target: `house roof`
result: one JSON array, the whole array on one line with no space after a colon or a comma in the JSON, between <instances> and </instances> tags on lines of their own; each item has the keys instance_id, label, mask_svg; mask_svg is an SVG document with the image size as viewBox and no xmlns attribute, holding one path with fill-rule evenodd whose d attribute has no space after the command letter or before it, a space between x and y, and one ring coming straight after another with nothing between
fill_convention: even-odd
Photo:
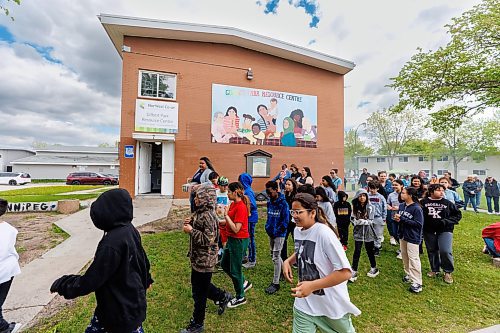
<instances>
[{"instance_id":1,"label":"house roof","mask_svg":"<svg viewBox=\"0 0 500 333\"><path fill-rule=\"evenodd\" d=\"M103 154L107 154L118 153L118 147L103 147L81 146L72 146L54 145L41 148L34 149L38 152L50 152L73 153L82 153Z\"/></svg>"},{"instance_id":2,"label":"house roof","mask_svg":"<svg viewBox=\"0 0 500 333\"><path fill-rule=\"evenodd\" d=\"M35 152L33 149L23 148L7 147L1 147L0 145L0 150L4 150L19 151L24 151L32 153L36 153Z\"/></svg>"},{"instance_id":3,"label":"house roof","mask_svg":"<svg viewBox=\"0 0 500 333\"><path fill-rule=\"evenodd\" d=\"M343 75L351 71L356 66L353 62L278 40L236 28L220 26L170 21L105 14L97 16L121 57L124 36L130 36L191 41L226 44L233 45L268 54L285 59L305 64Z\"/></svg>"},{"instance_id":4,"label":"house roof","mask_svg":"<svg viewBox=\"0 0 500 333\"><path fill-rule=\"evenodd\" d=\"M74 155L76 156L67 155L63 156L51 155L34 155L11 162L11 164L26 165L24 164L35 165L113 165L118 166L119 164L118 157L115 158L106 156L99 157L93 156L82 156Z\"/></svg>"}]
</instances>

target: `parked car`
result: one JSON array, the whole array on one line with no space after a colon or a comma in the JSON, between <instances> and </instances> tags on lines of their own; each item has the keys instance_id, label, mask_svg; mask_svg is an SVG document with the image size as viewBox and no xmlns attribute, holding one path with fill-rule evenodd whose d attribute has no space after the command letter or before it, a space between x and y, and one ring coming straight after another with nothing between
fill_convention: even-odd
<instances>
[{"instance_id":1,"label":"parked car","mask_svg":"<svg viewBox=\"0 0 500 333\"><path fill-rule=\"evenodd\" d=\"M0 172L0 184L16 185L19 184L23 185L31 182L31 177L28 173L18 172Z\"/></svg>"},{"instance_id":2,"label":"parked car","mask_svg":"<svg viewBox=\"0 0 500 333\"><path fill-rule=\"evenodd\" d=\"M109 177L113 179L113 183L111 184L115 185L118 185L119 183L119 177L118 175L110 174L102 174L105 176Z\"/></svg>"},{"instance_id":3,"label":"parked car","mask_svg":"<svg viewBox=\"0 0 500 333\"><path fill-rule=\"evenodd\" d=\"M108 185L115 184L115 179L111 177L98 173L88 172L75 172L77 173L72 173L67 176L66 184L69 185Z\"/></svg>"}]
</instances>

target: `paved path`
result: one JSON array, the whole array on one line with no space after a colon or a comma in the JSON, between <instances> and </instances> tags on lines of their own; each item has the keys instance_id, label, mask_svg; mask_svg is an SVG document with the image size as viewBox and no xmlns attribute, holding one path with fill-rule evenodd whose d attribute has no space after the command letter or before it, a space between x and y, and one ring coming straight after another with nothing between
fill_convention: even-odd
<instances>
[{"instance_id":1,"label":"paved path","mask_svg":"<svg viewBox=\"0 0 500 333\"><path fill-rule=\"evenodd\" d=\"M500 324L498 325L497 325L490 327L475 331L469 333L499 333L500 331Z\"/></svg>"},{"instance_id":2,"label":"paved path","mask_svg":"<svg viewBox=\"0 0 500 333\"><path fill-rule=\"evenodd\" d=\"M64 274L76 274L93 258L98 242L102 238L103 232L95 228L89 216L89 209L87 208L60 220L55 223L68 233L71 237L39 258L32 261L22 268L22 273L15 278L3 308L5 320L23 323L25 326L52 300L55 295L50 293L49 289L53 281ZM139 226L167 216L173 200L165 199L140 199L134 201L134 216L133 225Z\"/></svg>"}]
</instances>

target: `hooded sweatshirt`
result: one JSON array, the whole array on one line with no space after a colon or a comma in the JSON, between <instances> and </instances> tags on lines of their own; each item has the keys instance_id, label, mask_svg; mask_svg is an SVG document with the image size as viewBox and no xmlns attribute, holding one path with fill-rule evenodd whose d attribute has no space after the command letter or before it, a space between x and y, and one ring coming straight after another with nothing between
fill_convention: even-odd
<instances>
[{"instance_id":1,"label":"hooded sweatshirt","mask_svg":"<svg viewBox=\"0 0 500 333\"><path fill-rule=\"evenodd\" d=\"M423 216L423 212L421 206L417 203L413 203L409 205L405 203L400 203L398 213L400 216L400 220L398 224L398 234L399 238L404 240L410 243L419 245L422 240L424 219Z\"/></svg>"},{"instance_id":2,"label":"hooded sweatshirt","mask_svg":"<svg viewBox=\"0 0 500 333\"><path fill-rule=\"evenodd\" d=\"M458 224L462 216L460 210L457 209L455 205L448 200L443 198L439 199L431 199L429 196L421 200L421 204L423 208L424 218L424 232L438 233L445 232L453 232L455 224Z\"/></svg>"},{"instance_id":3,"label":"hooded sweatshirt","mask_svg":"<svg viewBox=\"0 0 500 333\"><path fill-rule=\"evenodd\" d=\"M104 231L104 235L98 245L93 262L82 276L78 275L65 275L54 282L50 290L58 293L67 299L71 299L95 292L97 303L95 314L106 331L112 333L131 332L138 328L146 317L146 290L153 282L150 273L150 264L141 243L141 238L139 233L132 224L133 214L132 200L128 192L123 189L114 189L101 194L91 207L90 216L95 226Z\"/></svg>"},{"instance_id":4,"label":"hooded sweatshirt","mask_svg":"<svg viewBox=\"0 0 500 333\"><path fill-rule=\"evenodd\" d=\"M192 269L199 272L213 272L217 261L218 249L218 220L215 211L217 197L215 188L209 185L202 185L197 190L195 194L198 201L191 222L193 229L190 235L190 247L188 255L190 258Z\"/></svg>"},{"instance_id":5,"label":"hooded sweatshirt","mask_svg":"<svg viewBox=\"0 0 500 333\"><path fill-rule=\"evenodd\" d=\"M352 209L351 204L347 201L348 195L343 191L339 191L338 194L338 201L334 203L333 208L337 221L337 224L345 224L350 222L350 218L352 213ZM342 198L346 198L345 202Z\"/></svg>"},{"instance_id":6,"label":"hooded sweatshirt","mask_svg":"<svg viewBox=\"0 0 500 333\"><path fill-rule=\"evenodd\" d=\"M374 209L374 214L375 218L381 218L382 220L386 220L387 214L387 203L385 198L382 194L378 193L372 194L368 192L368 198L370 202Z\"/></svg>"},{"instance_id":7,"label":"hooded sweatshirt","mask_svg":"<svg viewBox=\"0 0 500 333\"><path fill-rule=\"evenodd\" d=\"M278 198L275 200L269 199L267 203L267 219L265 227L267 233L271 238L282 237L286 236L287 229L290 217L289 214L289 207L285 199L285 197L282 193L278 193Z\"/></svg>"},{"instance_id":8,"label":"hooded sweatshirt","mask_svg":"<svg viewBox=\"0 0 500 333\"><path fill-rule=\"evenodd\" d=\"M367 203L366 210L367 214L366 218L357 217L353 211L351 217L351 222L354 226L353 231L353 237L355 241L373 242L376 238L373 226L374 218L374 209L367 197ZM358 199L361 194L369 195L365 189L361 189L356 192L354 199Z\"/></svg>"},{"instance_id":9,"label":"hooded sweatshirt","mask_svg":"<svg viewBox=\"0 0 500 333\"><path fill-rule=\"evenodd\" d=\"M248 222L250 223L254 223L258 222L258 214L256 201L254 192L252 188L251 187L253 180L252 176L247 173L243 173L239 176L239 180L242 185L243 185L244 189L244 194L249 198L250 202L250 215L248 218Z\"/></svg>"},{"instance_id":10,"label":"hooded sweatshirt","mask_svg":"<svg viewBox=\"0 0 500 333\"><path fill-rule=\"evenodd\" d=\"M495 250L500 253L500 222L496 222L486 227L482 230L482 238L489 238L493 239L494 243Z\"/></svg>"}]
</instances>

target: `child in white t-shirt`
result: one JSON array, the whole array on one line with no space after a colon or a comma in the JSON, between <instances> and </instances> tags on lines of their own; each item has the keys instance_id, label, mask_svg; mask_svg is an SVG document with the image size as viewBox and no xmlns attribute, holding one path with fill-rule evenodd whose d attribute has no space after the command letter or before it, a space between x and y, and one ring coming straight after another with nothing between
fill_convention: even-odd
<instances>
[{"instance_id":1,"label":"child in white t-shirt","mask_svg":"<svg viewBox=\"0 0 500 333\"><path fill-rule=\"evenodd\" d=\"M298 283L296 287L291 289L295 298L294 306L293 333L308 332L313 332L319 329L324 332L355 333L350 314L358 315L362 312L350 301L347 286L347 281L352 275L350 264L339 240L333 231L324 223L318 219L318 205L313 195L305 193L299 193L293 198L291 214L295 221L297 226L294 233L295 251L283 264L283 273L288 282L293 283L292 264L297 263L298 267Z\"/></svg>"},{"instance_id":2,"label":"child in white t-shirt","mask_svg":"<svg viewBox=\"0 0 500 333\"><path fill-rule=\"evenodd\" d=\"M15 248L16 239L18 231L8 223L0 220L0 332L13 333L17 332L21 328L21 323L8 323L3 317L2 310L1 310L11 286L13 278L21 272L18 261L19 257ZM7 210L8 203L5 199L0 199L0 216L4 215Z\"/></svg>"},{"instance_id":3,"label":"child in white t-shirt","mask_svg":"<svg viewBox=\"0 0 500 333\"><path fill-rule=\"evenodd\" d=\"M229 206L230 202L228 195L228 191L229 179L223 176L219 176L217 182L218 187L216 190L217 201L216 212L219 222L219 259L221 259L227 240L227 232L225 219L224 215L226 206Z\"/></svg>"}]
</instances>

